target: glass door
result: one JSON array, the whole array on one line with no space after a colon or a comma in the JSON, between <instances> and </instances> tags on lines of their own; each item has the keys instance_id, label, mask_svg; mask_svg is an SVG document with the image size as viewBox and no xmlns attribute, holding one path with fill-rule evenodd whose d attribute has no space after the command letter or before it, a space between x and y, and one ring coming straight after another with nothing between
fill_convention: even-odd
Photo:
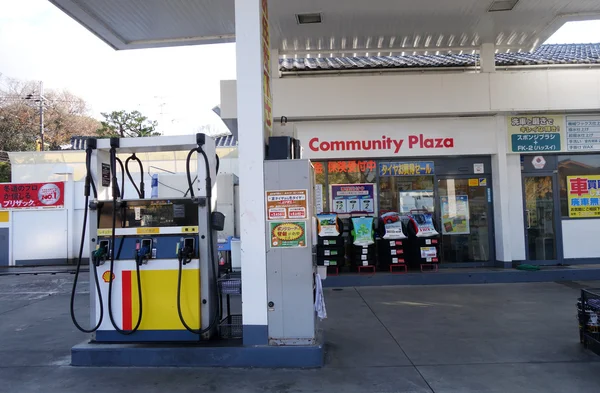
<instances>
[{"instance_id":1,"label":"glass door","mask_svg":"<svg viewBox=\"0 0 600 393\"><path fill-rule=\"evenodd\" d=\"M441 262L454 264L467 263L481 266L494 263L495 257L493 245L493 222L491 186L491 178L486 175L478 175L476 179L474 176L457 176L438 178L439 213L438 226L442 236L441 245Z\"/></svg>"},{"instance_id":2,"label":"glass door","mask_svg":"<svg viewBox=\"0 0 600 393\"><path fill-rule=\"evenodd\" d=\"M523 179L524 197L524 214L526 249L526 256L528 261L538 264L554 264L559 258L560 247L557 244L557 230L558 205L555 199L558 197L556 175L551 173L546 174L524 175Z\"/></svg>"}]
</instances>

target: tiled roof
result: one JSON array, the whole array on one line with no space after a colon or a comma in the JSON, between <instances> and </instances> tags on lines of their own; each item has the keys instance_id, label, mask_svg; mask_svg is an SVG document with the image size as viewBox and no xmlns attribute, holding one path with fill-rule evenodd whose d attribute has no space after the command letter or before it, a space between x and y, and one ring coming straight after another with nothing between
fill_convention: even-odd
<instances>
[{"instance_id":1,"label":"tiled roof","mask_svg":"<svg viewBox=\"0 0 600 393\"><path fill-rule=\"evenodd\" d=\"M217 149L218 148L224 148L237 147L237 138L233 135L221 135L223 136L219 136L215 137L215 141Z\"/></svg>"},{"instance_id":2,"label":"tiled roof","mask_svg":"<svg viewBox=\"0 0 600 393\"><path fill-rule=\"evenodd\" d=\"M350 70L371 69L422 68L438 68L471 67L475 66L479 58L479 54L441 54L437 55L379 56L375 57L312 58L294 59L286 59L280 60L280 71L285 72ZM600 64L600 44L570 44L566 45L542 45L536 51L527 53L496 53L496 66L560 65L569 64L587 65L592 64Z\"/></svg>"}]
</instances>

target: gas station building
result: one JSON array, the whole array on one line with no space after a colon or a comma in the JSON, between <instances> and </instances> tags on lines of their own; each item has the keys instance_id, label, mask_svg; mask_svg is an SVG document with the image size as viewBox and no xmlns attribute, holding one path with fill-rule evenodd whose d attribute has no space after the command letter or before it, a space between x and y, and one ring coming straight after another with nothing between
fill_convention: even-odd
<instances>
[{"instance_id":1,"label":"gas station building","mask_svg":"<svg viewBox=\"0 0 600 393\"><path fill-rule=\"evenodd\" d=\"M535 265L594 264L600 260L600 245L594 236L600 226L600 44L541 45L566 22L596 18L600 13L600 3L593 1L547 0L370 1L270 2L263 0L210 1L182 0L163 1L49 0L116 50L236 42L237 79L221 82L221 118L237 120L244 347L257 347L269 345L269 325L273 312L268 285L268 222L264 221L268 138L287 135L300 141L303 159L310 159L316 176L316 212L347 212L348 206L335 204L335 186L342 184L372 184L373 216L424 208L431 212L441 235L440 264L447 267L513 267L516 262ZM468 225L458 229L450 211L458 195ZM591 279L596 271L581 269Z\"/></svg>"}]
</instances>

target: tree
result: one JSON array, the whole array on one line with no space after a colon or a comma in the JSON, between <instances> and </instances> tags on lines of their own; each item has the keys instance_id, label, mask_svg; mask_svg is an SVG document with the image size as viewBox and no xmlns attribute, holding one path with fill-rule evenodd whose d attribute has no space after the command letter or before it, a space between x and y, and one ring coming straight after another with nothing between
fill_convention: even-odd
<instances>
[{"instance_id":1,"label":"tree","mask_svg":"<svg viewBox=\"0 0 600 393\"><path fill-rule=\"evenodd\" d=\"M9 151L20 151L35 150L37 141L40 137L39 110L39 86L34 82L26 82L14 79L2 78L0 87L0 150ZM63 145L68 144L72 136L88 136L93 135L101 123L87 115L89 111L86 101L65 90L61 91L47 90L44 96L44 135L45 149L58 150Z\"/></svg>"},{"instance_id":2,"label":"tree","mask_svg":"<svg viewBox=\"0 0 600 393\"><path fill-rule=\"evenodd\" d=\"M114 111L110 113L101 113L104 119L101 123L101 128L97 129L97 134L101 137L107 138L110 137L137 137L160 136L161 134L156 131L157 126L157 122L149 120L146 116L142 115L139 111L136 110L131 112L121 111Z\"/></svg>"},{"instance_id":3,"label":"tree","mask_svg":"<svg viewBox=\"0 0 600 393\"><path fill-rule=\"evenodd\" d=\"M9 163L7 162L0 162L0 183L6 183L11 182L11 168Z\"/></svg>"}]
</instances>

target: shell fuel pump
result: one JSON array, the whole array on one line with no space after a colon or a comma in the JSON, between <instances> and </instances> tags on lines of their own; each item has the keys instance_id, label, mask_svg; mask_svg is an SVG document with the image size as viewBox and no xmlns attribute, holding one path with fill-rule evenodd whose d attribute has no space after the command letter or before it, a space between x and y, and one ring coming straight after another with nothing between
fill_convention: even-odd
<instances>
[{"instance_id":1,"label":"shell fuel pump","mask_svg":"<svg viewBox=\"0 0 600 393\"><path fill-rule=\"evenodd\" d=\"M83 332L93 333L92 342L164 342L187 341L192 342L213 338L221 315L221 303L217 288L218 261L215 231L223 229L224 215L213 210L217 202L213 196L218 166L214 140L201 133L194 136L96 139L87 139L86 154L86 172L84 188L85 202L81 241L71 299L71 317L76 327ZM187 151L186 166L187 190L180 198L145 197L144 170L139 154L166 151ZM74 303L86 242L90 250L90 328L85 327L75 318ZM128 167L135 161L140 168L138 185ZM135 191L132 199L125 194L125 173ZM117 154L130 154L124 164ZM192 178L192 160L196 160L194 180Z\"/></svg>"}]
</instances>

